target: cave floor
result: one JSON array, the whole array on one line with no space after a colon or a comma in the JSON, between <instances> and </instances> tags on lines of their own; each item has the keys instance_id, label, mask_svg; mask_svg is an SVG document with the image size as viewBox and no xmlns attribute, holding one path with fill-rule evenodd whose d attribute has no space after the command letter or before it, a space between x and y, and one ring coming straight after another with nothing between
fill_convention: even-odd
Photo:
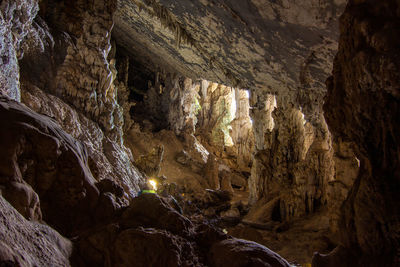
<instances>
[{"instance_id":1,"label":"cave floor","mask_svg":"<svg viewBox=\"0 0 400 267\"><path fill-rule=\"evenodd\" d=\"M311 259L315 251L323 253L328 253L336 246L332 243L329 228L329 218L326 213L320 213L316 213L293 221L290 224L278 227L274 227L272 230L261 229L240 223L232 227L227 227L228 234L229 234L235 237L254 241L263 245L276 252L286 259L295 266L306 266L306 264L311 263Z\"/></svg>"}]
</instances>

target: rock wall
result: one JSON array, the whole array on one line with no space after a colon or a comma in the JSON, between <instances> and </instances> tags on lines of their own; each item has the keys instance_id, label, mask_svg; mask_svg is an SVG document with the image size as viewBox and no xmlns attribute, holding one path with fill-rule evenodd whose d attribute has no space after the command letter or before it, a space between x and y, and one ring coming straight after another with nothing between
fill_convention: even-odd
<instances>
[{"instance_id":1,"label":"rock wall","mask_svg":"<svg viewBox=\"0 0 400 267\"><path fill-rule=\"evenodd\" d=\"M51 228L43 224L27 220L10 205L0 194L0 265L5 266L69 266L69 258L72 252L72 247L71 242L64 238L58 233Z\"/></svg>"},{"instance_id":2,"label":"rock wall","mask_svg":"<svg viewBox=\"0 0 400 267\"><path fill-rule=\"evenodd\" d=\"M66 1L40 1L40 16L44 21L38 18L35 24L35 30L28 36L30 41L26 46L28 52L22 61L22 72L26 80L45 91L61 98L89 118L98 123L108 136L117 142L121 142L123 120L122 111L117 102L117 89L113 83L116 77L115 66L111 60L115 55L109 53L111 49L111 32L113 24L113 17L116 1L90 1L83 0L74 2ZM45 25L46 23L52 26L49 30Z\"/></svg>"},{"instance_id":3,"label":"rock wall","mask_svg":"<svg viewBox=\"0 0 400 267\"><path fill-rule=\"evenodd\" d=\"M110 33L112 26L112 3L83 2L69 3L59 2L57 3L42 1L40 15L36 17L30 30L26 36L23 44L24 56L19 62L21 70L21 79L22 102L34 110L52 117L58 121L65 131L85 144L88 151L90 168L96 180L110 179L124 188L127 198L134 197L139 190L138 185L143 177L134 167L131 152L124 146L122 129L124 121L123 110L117 103L118 89L113 83L117 74L115 67L115 50L111 54ZM125 89L122 83L121 92ZM98 13L102 15L97 18ZM81 27L83 22L85 28Z\"/></svg>"},{"instance_id":4,"label":"rock wall","mask_svg":"<svg viewBox=\"0 0 400 267\"><path fill-rule=\"evenodd\" d=\"M84 144L88 154L88 163L94 178L98 181L109 179L123 187L126 193L126 198L131 198L135 196L139 190L139 185L143 179L142 174L138 171L134 165L134 160L129 149L108 137L101 129L98 124L89 119L69 105L57 97L46 93L33 85L25 86L24 84L22 92L22 102L35 111L53 118L60 124L65 131Z\"/></svg>"},{"instance_id":5,"label":"rock wall","mask_svg":"<svg viewBox=\"0 0 400 267\"><path fill-rule=\"evenodd\" d=\"M340 243L339 237L340 229L339 225L341 217L341 207L342 205L349 195L351 189L359 173L359 162L354 153L350 142L345 142L339 139L334 139L332 143L334 153L333 158L335 170L334 175L328 182L326 197L330 220L330 229L335 242Z\"/></svg>"},{"instance_id":6,"label":"rock wall","mask_svg":"<svg viewBox=\"0 0 400 267\"><path fill-rule=\"evenodd\" d=\"M0 73L0 92L18 101L20 100L19 77L19 70L18 59L21 58L24 53L21 45L26 35L28 35L31 30L33 20L38 12L38 4L36 0L25 0L9 1L7 0L0 3L0 25L2 25L0 29L0 62L2 69Z\"/></svg>"},{"instance_id":7,"label":"rock wall","mask_svg":"<svg viewBox=\"0 0 400 267\"><path fill-rule=\"evenodd\" d=\"M356 264L363 266L397 266L399 262L399 239L398 235L400 227L399 190L400 169L399 154L400 142L398 134L400 130L398 120L400 114L399 101L399 43L399 25L400 7L398 1L356 1L350 0L340 22L340 32L339 51L334 62L333 76L327 81L328 89L327 101L324 108L328 124L333 134L343 140L352 142L357 157L360 161L360 168L358 176L341 210L340 233L345 252L357 255L349 265ZM326 259L315 258L315 262L321 262L321 266L328 259L344 261L342 252L335 251Z\"/></svg>"},{"instance_id":8,"label":"rock wall","mask_svg":"<svg viewBox=\"0 0 400 267\"><path fill-rule=\"evenodd\" d=\"M107 183L116 184L109 179L105 179L99 182L94 179L89 164L88 153L85 145L64 131L55 120L47 116L39 114L21 104L1 97L0 115L3 125L0 137L1 144L4 149L1 154L0 183L3 188L3 196L23 215L29 220L45 221L64 235L69 236L95 225L98 220L105 219L102 215L111 216L116 209L127 205L127 201L123 199L123 189L119 186L118 197L109 195L103 196L107 192L114 192L110 186L104 192L102 184ZM106 209L107 205L111 205L112 209Z\"/></svg>"}]
</instances>

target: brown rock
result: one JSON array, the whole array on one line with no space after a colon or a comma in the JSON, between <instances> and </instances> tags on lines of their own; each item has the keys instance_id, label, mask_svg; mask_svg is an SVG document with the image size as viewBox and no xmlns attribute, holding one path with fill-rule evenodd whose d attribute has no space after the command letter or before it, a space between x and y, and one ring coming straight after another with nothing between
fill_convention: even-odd
<instances>
[{"instance_id":1,"label":"brown rock","mask_svg":"<svg viewBox=\"0 0 400 267\"><path fill-rule=\"evenodd\" d=\"M140 156L135 162L135 165L143 172L148 176L146 177L157 177L160 171L161 167L160 165L163 159L164 149L163 145L159 145L151 150L149 154Z\"/></svg>"},{"instance_id":2,"label":"brown rock","mask_svg":"<svg viewBox=\"0 0 400 267\"><path fill-rule=\"evenodd\" d=\"M233 187L232 189L231 178L231 173L224 171L221 174L221 190L229 192L233 194L234 192Z\"/></svg>"},{"instance_id":3,"label":"brown rock","mask_svg":"<svg viewBox=\"0 0 400 267\"><path fill-rule=\"evenodd\" d=\"M20 104L3 97L0 101L0 118L3 123L0 133L0 142L3 149L0 154L1 164L0 172L2 177L0 181L5 187L4 195L14 203L19 211L26 216L33 219L40 219L40 212L37 194L40 199L40 204L43 215L43 219L67 235L79 228L88 227L92 222L92 212L97 203L99 193L94 184L94 180L87 164L87 154L84 146L66 133L50 118L36 113Z\"/></svg>"},{"instance_id":4,"label":"brown rock","mask_svg":"<svg viewBox=\"0 0 400 267\"><path fill-rule=\"evenodd\" d=\"M123 213L122 218L124 227L136 227L140 226L149 227L153 227L158 229L165 230L177 235L187 235L192 227L192 223L185 217L179 214L176 210L171 208L167 202L155 194L143 194L133 200L127 210Z\"/></svg>"},{"instance_id":5,"label":"brown rock","mask_svg":"<svg viewBox=\"0 0 400 267\"><path fill-rule=\"evenodd\" d=\"M219 230L209 225L193 223L173 209L166 201L154 194L143 194L133 200L129 208L120 216L116 216L112 223L97 227L83 233L77 239L73 259L76 266L100 265L109 266L224 266L230 258L236 262L234 266L253 266L248 264L254 263L263 264L254 266L269 266L266 264L276 264L274 266L287 266L282 258L261 245L247 241L230 238Z\"/></svg>"},{"instance_id":6,"label":"brown rock","mask_svg":"<svg viewBox=\"0 0 400 267\"><path fill-rule=\"evenodd\" d=\"M150 228L139 228L137 229L129 229L122 232L118 235L115 244L114 266L141 266L145 267L150 266L202 266L198 261L197 257L194 253L192 246L184 240L167 232Z\"/></svg>"},{"instance_id":7,"label":"brown rock","mask_svg":"<svg viewBox=\"0 0 400 267\"><path fill-rule=\"evenodd\" d=\"M3 192L3 196L7 201L11 203L15 209L27 219L30 220L34 220L41 221L42 217L40 206L39 198L38 196L29 185L24 182L21 183L17 182L12 182L7 185Z\"/></svg>"},{"instance_id":8,"label":"brown rock","mask_svg":"<svg viewBox=\"0 0 400 267\"><path fill-rule=\"evenodd\" d=\"M333 76L327 80L328 94L324 108L328 124L334 136L354 143L355 153L360 161L359 173L341 209L341 221L339 225L343 246L348 250L353 250L357 256L357 264L361 266L395 266L399 264L399 241L398 234L400 230L400 197L399 193L400 177L400 163L399 159L400 143L399 135L400 129L399 119L400 115L399 98L400 74L399 55L400 49L399 2L390 0L381 2L371 1L349 1L346 10L341 18L340 27L341 35L339 43L339 50L334 63Z\"/></svg>"},{"instance_id":9,"label":"brown rock","mask_svg":"<svg viewBox=\"0 0 400 267\"><path fill-rule=\"evenodd\" d=\"M289 263L283 259L277 254L273 252L267 248L261 245L251 241L247 241L239 239L227 239L214 244L211 248L208 256L211 266L231 266L235 267L256 266L290 267Z\"/></svg>"},{"instance_id":10,"label":"brown rock","mask_svg":"<svg viewBox=\"0 0 400 267\"><path fill-rule=\"evenodd\" d=\"M208 160L204 168L204 175L211 189L215 189L216 190L220 189L220 184L218 174L218 164L217 164L215 155L211 154L210 154L208 158Z\"/></svg>"},{"instance_id":11,"label":"brown rock","mask_svg":"<svg viewBox=\"0 0 400 267\"><path fill-rule=\"evenodd\" d=\"M39 223L27 220L23 217L0 195L0 266L70 266L69 259L72 249L71 242L49 227Z\"/></svg>"}]
</instances>

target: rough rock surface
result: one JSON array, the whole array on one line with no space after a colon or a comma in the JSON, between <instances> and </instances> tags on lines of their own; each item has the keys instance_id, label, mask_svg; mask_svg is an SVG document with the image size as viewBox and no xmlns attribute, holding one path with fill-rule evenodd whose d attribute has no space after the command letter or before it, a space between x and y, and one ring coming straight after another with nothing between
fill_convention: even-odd
<instances>
[{"instance_id":1,"label":"rough rock surface","mask_svg":"<svg viewBox=\"0 0 400 267\"><path fill-rule=\"evenodd\" d=\"M75 266L92 266L96 265L115 266L225 266L226 262L221 262L220 251L232 259L241 259L241 261L236 261L234 266L275 266L289 266L289 264L277 254L260 245L247 241L232 238L205 224L194 224L169 206L165 200L154 194L143 194L133 200L131 204L121 216L111 224L106 224L84 234L78 239L74 254Z\"/></svg>"},{"instance_id":2,"label":"rough rock surface","mask_svg":"<svg viewBox=\"0 0 400 267\"><path fill-rule=\"evenodd\" d=\"M115 62L111 53L111 31L113 24L112 18L115 7L115 1L96 1L92 2L82 0L73 2L67 1L40 1L40 15L43 20L37 17L34 29L29 36L25 57L21 61L21 70L25 77L25 81L30 83L49 93L60 97L86 116L99 124L108 136L115 141L121 142L122 135L123 113L117 102L117 89L113 83L116 77ZM46 23L52 27L47 28Z\"/></svg>"},{"instance_id":3,"label":"rough rock surface","mask_svg":"<svg viewBox=\"0 0 400 267\"><path fill-rule=\"evenodd\" d=\"M124 1L118 1L115 19L116 24L113 33L118 42L133 54L139 54L144 62L151 62L165 69L170 69L184 76L194 79L201 77L208 80L237 87L260 89L289 96L288 101L297 102L297 89L303 80L304 85L302 89L306 98L309 92L320 92L325 90L323 84L331 69L331 62L335 52L337 43L335 40L337 35L336 20L344 6L345 1L288 1L281 2L260 0L233 1L223 0L213 1L183 2L178 4L174 1L166 0L156 1L150 0ZM323 92L317 99L317 106L322 103Z\"/></svg>"},{"instance_id":4,"label":"rough rock surface","mask_svg":"<svg viewBox=\"0 0 400 267\"><path fill-rule=\"evenodd\" d=\"M304 120L304 115L298 110L278 101L272 96L258 97L257 107L253 111L255 126L256 152L254 158L251 176L249 182L251 203L262 202L257 207L264 206L265 202L273 201L277 207L271 207L263 211L278 212L274 216L270 213L265 215L265 220L272 217L279 221L288 221L296 217L315 212L322 205L327 203L327 183L334 178L333 153L330 134L323 117L319 119L320 125L314 126ZM252 212L247 216L250 221Z\"/></svg>"},{"instance_id":5,"label":"rough rock surface","mask_svg":"<svg viewBox=\"0 0 400 267\"><path fill-rule=\"evenodd\" d=\"M22 92L22 102L37 112L44 114L53 118L60 124L65 131L84 144L87 150L88 156L88 163L94 178L98 181L105 179L110 179L122 186L129 197L134 197L139 190L138 184L143 180L142 174L134 167L131 152L125 145L110 139L101 129L98 124L92 121L85 116L78 112L72 107L57 97L46 93L32 85L24 84Z\"/></svg>"},{"instance_id":6,"label":"rough rock surface","mask_svg":"<svg viewBox=\"0 0 400 267\"><path fill-rule=\"evenodd\" d=\"M270 253L266 253L266 248L261 245L254 242L242 240L232 239L227 239L215 244L211 247L209 256L212 260L215 266L232 266L236 267L243 266L270 266L272 267L285 266L289 267L290 265L280 257L280 256L269 250Z\"/></svg>"},{"instance_id":7,"label":"rough rock surface","mask_svg":"<svg viewBox=\"0 0 400 267\"><path fill-rule=\"evenodd\" d=\"M335 173L333 179L329 180L326 193L326 197L330 218L330 228L337 243L338 241L340 229L339 228L339 223L341 216L341 206L348 196L351 188L359 173L359 162L354 153L351 147L351 142L344 142L340 140L333 141L334 154L333 161L334 159Z\"/></svg>"},{"instance_id":8,"label":"rough rock surface","mask_svg":"<svg viewBox=\"0 0 400 267\"><path fill-rule=\"evenodd\" d=\"M33 221L29 221L22 217L0 194L0 266L70 266L69 259L72 252L72 247L71 242L63 237L49 226Z\"/></svg>"},{"instance_id":9,"label":"rough rock surface","mask_svg":"<svg viewBox=\"0 0 400 267\"><path fill-rule=\"evenodd\" d=\"M163 159L164 149L163 145L159 145L151 150L149 154L140 156L136 161L135 164L139 169L141 171L147 175L147 177L157 177L159 174L161 168L160 165Z\"/></svg>"},{"instance_id":10,"label":"rough rock surface","mask_svg":"<svg viewBox=\"0 0 400 267\"><path fill-rule=\"evenodd\" d=\"M399 190L400 168L399 156L400 146L399 134L400 130L399 86L400 80L399 50L400 38L399 29L400 6L398 1L350 1L340 21L341 36L339 43L339 51L335 59L333 75L327 82L328 90L327 100L324 107L328 125L335 136L353 142L355 154L360 161L360 168L358 176L341 210L340 232L344 250L354 254L356 263L361 266L399 266L399 254L400 208L398 204L400 200ZM342 257L342 265L345 266L346 260ZM328 266L320 263L314 266ZM337 253L336 258L340 258L340 253Z\"/></svg>"},{"instance_id":11,"label":"rough rock surface","mask_svg":"<svg viewBox=\"0 0 400 267\"><path fill-rule=\"evenodd\" d=\"M8 0L0 2L0 63L2 70L0 73L0 92L20 102L19 73L18 59L23 55L23 49L21 49L21 44L27 34L31 31L32 23L38 11L38 4L36 0L21 0L11 1Z\"/></svg>"},{"instance_id":12,"label":"rough rock surface","mask_svg":"<svg viewBox=\"0 0 400 267\"><path fill-rule=\"evenodd\" d=\"M83 229L93 226L99 218L110 216L125 204L121 199L122 195L121 190L115 190L102 186L98 188L89 167L87 151L84 145L62 130L60 126L50 117L38 114L21 104L4 97L0 101L0 117L3 124L0 133L0 141L3 148L0 158L0 184L4 189L3 196L23 215L28 219L37 220L42 219L58 230L64 235L69 236ZM106 192L115 193L118 197L108 194ZM112 205L111 209L106 209L107 205Z\"/></svg>"}]
</instances>

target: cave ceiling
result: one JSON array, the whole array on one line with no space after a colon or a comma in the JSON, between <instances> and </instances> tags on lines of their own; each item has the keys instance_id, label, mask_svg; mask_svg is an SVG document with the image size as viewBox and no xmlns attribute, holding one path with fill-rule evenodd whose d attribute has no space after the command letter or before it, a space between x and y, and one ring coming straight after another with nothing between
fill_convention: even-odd
<instances>
[{"instance_id":1,"label":"cave ceiling","mask_svg":"<svg viewBox=\"0 0 400 267\"><path fill-rule=\"evenodd\" d=\"M259 90L270 93L288 95L304 85L325 90L324 82L331 72L333 58L337 50L338 28L337 24L338 18L345 6L345 0L212 0L187 1L165 0L118 0L113 36L115 40L143 64L152 64L169 71L195 79L201 78L229 85Z\"/></svg>"}]
</instances>

